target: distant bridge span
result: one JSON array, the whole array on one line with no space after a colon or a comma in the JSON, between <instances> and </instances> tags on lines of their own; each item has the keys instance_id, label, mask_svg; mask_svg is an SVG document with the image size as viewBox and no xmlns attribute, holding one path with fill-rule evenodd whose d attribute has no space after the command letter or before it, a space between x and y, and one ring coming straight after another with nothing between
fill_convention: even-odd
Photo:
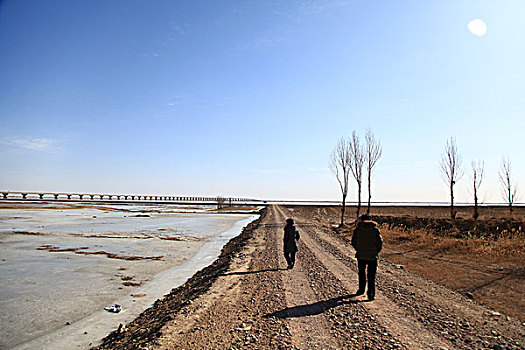
<instances>
[{"instance_id":1,"label":"distant bridge span","mask_svg":"<svg viewBox=\"0 0 525 350\"><path fill-rule=\"evenodd\" d=\"M207 203L245 203L262 202L262 201L248 198L228 197L216 196L218 197L172 196L146 195L114 194L71 193L63 192L23 192L1 191L0 200L21 200L44 201L102 201L145 202L166 202Z\"/></svg>"}]
</instances>

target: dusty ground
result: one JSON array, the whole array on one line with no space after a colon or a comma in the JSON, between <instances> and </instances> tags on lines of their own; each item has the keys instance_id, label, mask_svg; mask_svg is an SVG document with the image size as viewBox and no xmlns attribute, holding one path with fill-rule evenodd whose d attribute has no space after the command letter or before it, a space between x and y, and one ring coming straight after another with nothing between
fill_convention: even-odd
<instances>
[{"instance_id":1,"label":"dusty ground","mask_svg":"<svg viewBox=\"0 0 525 350\"><path fill-rule=\"evenodd\" d=\"M357 288L356 269L353 250L345 239L321 222L327 213L324 208L307 210L299 208L289 209L272 205L266 214L225 247L221 256L214 264L196 274L193 278L142 314L138 319L110 335L100 349L346 349L521 349L525 348L525 325L515 317L495 311L441 285L385 260L380 262L376 300L371 302L353 294ZM282 250L282 230L284 219L291 216L295 218L302 237L294 270L286 270Z\"/></svg>"},{"instance_id":2,"label":"dusty ground","mask_svg":"<svg viewBox=\"0 0 525 350\"><path fill-rule=\"evenodd\" d=\"M501 207L483 208L484 218L478 222L476 230L472 230L472 220L460 219L459 229L442 230L443 227L452 226L449 220L439 217L449 208L408 208L404 211L397 207L384 207L379 210L375 207L373 212L382 214L374 218L381 224L381 230L385 243L381 256L384 260L402 266L407 270L435 281L478 302L525 321L525 227L524 220L525 208L521 207L515 209L514 220L509 220L507 210ZM295 207L295 214L308 215L328 228L332 222L338 222L339 210L335 208L324 208L310 209L306 207ZM345 229L334 229L337 234L348 240L351 236L353 224ZM471 207L462 209L464 216L471 211ZM352 214L346 219L350 222L355 214L350 210Z\"/></svg>"}]
</instances>

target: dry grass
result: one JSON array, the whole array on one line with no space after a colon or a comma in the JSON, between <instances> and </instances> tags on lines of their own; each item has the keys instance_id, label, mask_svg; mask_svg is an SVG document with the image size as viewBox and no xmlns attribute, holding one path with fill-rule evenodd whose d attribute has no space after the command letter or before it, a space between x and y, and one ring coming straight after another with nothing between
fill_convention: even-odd
<instances>
[{"instance_id":1,"label":"dry grass","mask_svg":"<svg viewBox=\"0 0 525 350\"><path fill-rule=\"evenodd\" d=\"M439 236L428 230L423 229L415 230L388 229L388 225L381 225L381 231L386 245L400 246L401 245L407 248L423 250L437 254L463 255L467 260L477 259L481 259L487 262L502 262L525 266L525 235L511 235L503 236L496 240L490 238L476 237L457 238L446 236Z\"/></svg>"}]
</instances>

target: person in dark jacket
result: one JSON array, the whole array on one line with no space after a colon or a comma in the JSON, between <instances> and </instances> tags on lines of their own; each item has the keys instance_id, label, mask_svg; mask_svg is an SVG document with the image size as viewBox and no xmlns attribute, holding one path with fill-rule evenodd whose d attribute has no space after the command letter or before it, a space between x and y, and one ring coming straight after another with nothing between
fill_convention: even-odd
<instances>
[{"instance_id":1,"label":"person in dark jacket","mask_svg":"<svg viewBox=\"0 0 525 350\"><path fill-rule=\"evenodd\" d=\"M377 269L377 264L378 254L381 250L383 241L379 230L376 223L372 221L370 216L366 214L360 216L357 226L353 234L351 243L356 251L356 257L358 261L358 266L359 288L356 293L358 296L364 294L366 285L368 279L368 288L367 293L369 300L374 300L375 296L375 277Z\"/></svg>"},{"instance_id":2,"label":"person in dark jacket","mask_svg":"<svg viewBox=\"0 0 525 350\"><path fill-rule=\"evenodd\" d=\"M294 225L294 220L290 218L286 220L287 225L284 228L283 246L284 250L284 255L286 260L288 264L287 269L293 269L295 262L295 255L298 250L297 246L297 242L300 238L299 232Z\"/></svg>"}]
</instances>

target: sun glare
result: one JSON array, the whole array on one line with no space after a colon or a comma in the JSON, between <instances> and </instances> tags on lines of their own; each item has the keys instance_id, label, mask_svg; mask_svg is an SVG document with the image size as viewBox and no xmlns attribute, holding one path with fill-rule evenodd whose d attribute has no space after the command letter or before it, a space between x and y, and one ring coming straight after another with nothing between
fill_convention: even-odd
<instances>
[{"instance_id":1,"label":"sun glare","mask_svg":"<svg viewBox=\"0 0 525 350\"><path fill-rule=\"evenodd\" d=\"M477 36L483 36L486 34L487 30L487 26L485 22L481 19L477 18L469 22L467 26L470 32Z\"/></svg>"}]
</instances>

